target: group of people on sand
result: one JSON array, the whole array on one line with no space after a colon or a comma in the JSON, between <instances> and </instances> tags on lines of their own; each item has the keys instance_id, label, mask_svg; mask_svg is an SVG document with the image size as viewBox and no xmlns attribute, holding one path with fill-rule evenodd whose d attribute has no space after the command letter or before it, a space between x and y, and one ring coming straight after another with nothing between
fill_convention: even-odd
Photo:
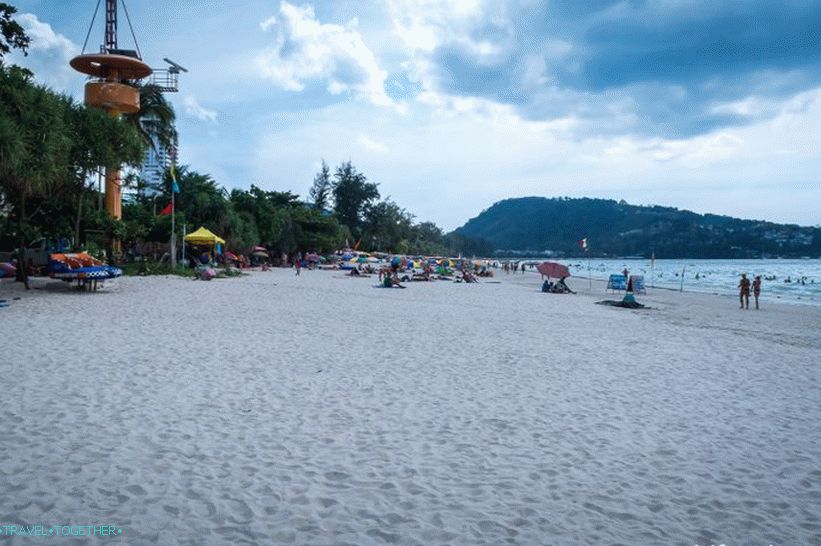
<instances>
[{"instance_id":1,"label":"group of people on sand","mask_svg":"<svg viewBox=\"0 0 821 546\"><path fill-rule=\"evenodd\" d=\"M525 273L527 264L523 262L524 263L514 262L504 262L502 265L504 272L508 274L513 273L517 273L520 269L523 274Z\"/></svg>"},{"instance_id":2,"label":"group of people on sand","mask_svg":"<svg viewBox=\"0 0 821 546\"><path fill-rule=\"evenodd\" d=\"M761 291L761 278L760 274L755 276L752 282L747 278L746 273L742 273L741 276L738 287L739 287L740 307L742 309L749 309L749 303L751 288L754 296L755 309L759 309L759 299Z\"/></svg>"},{"instance_id":3,"label":"group of people on sand","mask_svg":"<svg viewBox=\"0 0 821 546\"><path fill-rule=\"evenodd\" d=\"M576 294L569 287L565 282L565 276L553 283L549 279L544 281L542 287L541 291L547 293L557 293L562 294L567 293L571 293Z\"/></svg>"}]
</instances>

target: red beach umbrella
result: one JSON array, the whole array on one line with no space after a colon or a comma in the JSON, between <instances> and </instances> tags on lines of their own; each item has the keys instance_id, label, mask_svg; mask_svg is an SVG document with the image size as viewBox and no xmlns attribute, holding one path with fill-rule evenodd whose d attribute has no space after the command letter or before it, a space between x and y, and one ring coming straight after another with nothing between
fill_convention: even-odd
<instances>
[{"instance_id":1,"label":"red beach umbrella","mask_svg":"<svg viewBox=\"0 0 821 546\"><path fill-rule=\"evenodd\" d=\"M563 278L571 275L567 266L554 262L543 262L537 266L537 270L544 276L555 278Z\"/></svg>"}]
</instances>

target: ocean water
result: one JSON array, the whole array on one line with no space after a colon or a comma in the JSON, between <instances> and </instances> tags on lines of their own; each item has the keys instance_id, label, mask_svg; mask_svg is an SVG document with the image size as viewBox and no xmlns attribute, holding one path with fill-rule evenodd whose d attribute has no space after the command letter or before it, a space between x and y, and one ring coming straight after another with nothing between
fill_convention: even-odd
<instances>
[{"instance_id":1,"label":"ocean water","mask_svg":"<svg viewBox=\"0 0 821 546\"><path fill-rule=\"evenodd\" d=\"M595 279L606 280L610 274L621 273L626 267L632 275L644 275L647 287L720 294L737 294L740 275L745 272L751 280L756 275L762 275L762 298L773 298L789 302L821 305L821 259L727 260L705 260L683 259L669 260L657 259L654 264L645 259L623 259L605 260L592 258L588 261L581 259L561 260L569 265L574 276L586 278L589 274Z\"/></svg>"}]
</instances>

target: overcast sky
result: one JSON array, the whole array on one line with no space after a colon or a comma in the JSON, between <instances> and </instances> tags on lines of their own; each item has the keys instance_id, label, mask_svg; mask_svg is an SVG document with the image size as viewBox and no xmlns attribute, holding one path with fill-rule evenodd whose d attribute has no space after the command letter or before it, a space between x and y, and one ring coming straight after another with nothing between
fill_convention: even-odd
<instances>
[{"instance_id":1,"label":"overcast sky","mask_svg":"<svg viewBox=\"0 0 821 546\"><path fill-rule=\"evenodd\" d=\"M144 61L158 68L166 56L191 70L180 78L180 93L170 96L178 114L180 161L230 187L290 190L305 197L323 158L333 167L348 159L393 200L417 216L451 230L502 198L522 196L589 196L806 225L821 224L821 12L818 1L549 0L394 0L309 2L261 0L125 0ZM29 57L10 59L33 69L42 82L82 98L83 77L68 67L68 60L81 51L97 0L11 0L32 41ZM85 52L97 52L103 39L103 0ZM120 0L119 47L134 48Z\"/></svg>"}]
</instances>

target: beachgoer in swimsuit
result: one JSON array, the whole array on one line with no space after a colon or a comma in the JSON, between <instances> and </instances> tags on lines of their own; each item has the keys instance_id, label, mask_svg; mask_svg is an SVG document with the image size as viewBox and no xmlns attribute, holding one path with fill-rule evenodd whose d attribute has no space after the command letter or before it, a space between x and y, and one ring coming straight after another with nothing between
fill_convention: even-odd
<instances>
[{"instance_id":1,"label":"beachgoer in swimsuit","mask_svg":"<svg viewBox=\"0 0 821 546\"><path fill-rule=\"evenodd\" d=\"M754 278L752 285L753 289L753 293L755 301L755 309L759 309L759 298L761 290L761 276L757 274Z\"/></svg>"},{"instance_id":2,"label":"beachgoer in swimsuit","mask_svg":"<svg viewBox=\"0 0 821 546\"><path fill-rule=\"evenodd\" d=\"M740 298L740 308L744 309L746 302L746 307L748 310L749 306L750 286L750 282L747 278L745 273L742 273L740 282L738 286L740 290L739 294Z\"/></svg>"}]
</instances>

